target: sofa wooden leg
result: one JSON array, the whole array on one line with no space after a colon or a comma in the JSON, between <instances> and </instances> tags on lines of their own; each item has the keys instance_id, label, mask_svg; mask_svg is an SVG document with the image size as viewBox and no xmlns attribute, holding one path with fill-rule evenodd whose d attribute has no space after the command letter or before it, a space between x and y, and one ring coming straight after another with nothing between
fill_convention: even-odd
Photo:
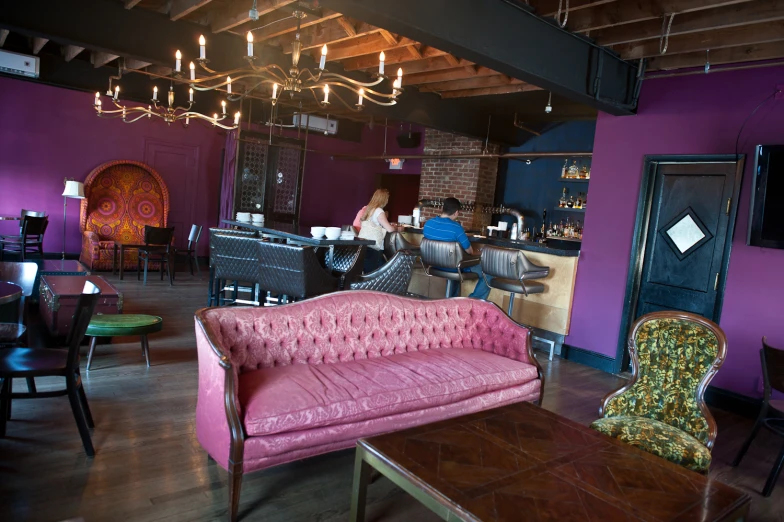
<instances>
[{"instance_id":1,"label":"sofa wooden leg","mask_svg":"<svg viewBox=\"0 0 784 522\"><path fill-rule=\"evenodd\" d=\"M234 463L230 461L229 464L229 509L228 518L229 522L236 522L237 520L242 481L243 472L242 468L243 466L242 462L238 463Z\"/></svg>"}]
</instances>

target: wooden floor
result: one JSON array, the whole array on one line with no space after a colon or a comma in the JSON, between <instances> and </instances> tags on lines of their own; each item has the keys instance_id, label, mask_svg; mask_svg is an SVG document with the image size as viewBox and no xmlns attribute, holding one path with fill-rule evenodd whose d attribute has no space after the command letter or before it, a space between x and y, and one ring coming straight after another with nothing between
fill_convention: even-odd
<instances>
[{"instance_id":1,"label":"wooden floor","mask_svg":"<svg viewBox=\"0 0 784 522\"><path fill-rule=\"evenodd\" d=\"M226 473L214 463L209 463L195 436L194 413L197 394L197 366L192 312L205 305L206 282L183 274L173 288L154 279L145 287L135 281L135 274L129 274L123 283L108 275L124 294L126 313L151 313L164 317L164 332L150 336L152 368L146 369L138 339L117 338L112 345L99 345L91 373L83 372L86 390L96 424L93 434L96 457L86 458L66 398L15 401L6 439L0 439L0 521L33 521L52 522L81 517L87 522L118 521L224 521L227 501ZM354 456L349 449L245 476L240 511L242 521L347 521ZM750 420L716 410L719 429L711 477L736 486L752 495L751 520L784 521L784 477L768 500L758 495L782 442L770 433L762 433L738 469L728 465L751 426ZM561 359L548 363L546 355L539 354L547 375L544 407L585 424L596 418L600 398L620 384L620 378ZM438 519L382 477L369 487L367 521L410 522ZM14 387L24 389L22 380Z\"/></svg>"}]
</instances>

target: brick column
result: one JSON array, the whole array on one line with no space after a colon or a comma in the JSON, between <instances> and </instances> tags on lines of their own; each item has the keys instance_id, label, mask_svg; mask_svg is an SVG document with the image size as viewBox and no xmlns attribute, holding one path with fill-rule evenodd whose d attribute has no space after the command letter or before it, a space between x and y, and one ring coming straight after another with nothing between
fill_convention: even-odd
<instances>
[{"instance_id":1,"label":"brick column","mask_svg":"<svg viewBox=\"0 0 784 522\"><path fill-rule=\"evenodd\" d=\"M479 207L493 204L498 168L498 158L472 159L435 159L423 159L420 184L419 199L432 199L454 197L464 203L473 202ZM428 128L425 132L424 154L449 154L464 153L481 154L484 147L483 141ZM490 215L481 213L469 214L461 211L458 220L464 227L477 229L490 223ZM422 213L425 219L441 214L438 209L425 208ZM488 147L490 153L497 153L501 147L491 143Z\"/></svg>"}]
</instances>

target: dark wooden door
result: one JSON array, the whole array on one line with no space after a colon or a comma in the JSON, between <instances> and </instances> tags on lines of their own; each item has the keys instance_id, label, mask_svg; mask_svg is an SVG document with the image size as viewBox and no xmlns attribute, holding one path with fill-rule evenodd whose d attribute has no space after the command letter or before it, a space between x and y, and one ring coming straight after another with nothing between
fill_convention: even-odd
<instances>
[{"instance_id":1,"label":"dark wooden door","mask_svg":"<svg viewBox=\"0 0 784 522\"><path fill-rule=\"evenodd\" d=\"M298 141L294 143L280 143L269 147L268 167L266 176L267 184L264 212L268 219L278 222L288 222L292 223L298 220L302 178L303 174L304 153Z\"/></svg>"},{"instance_id":2,"label":"dark wooden door","mask_svg":"<svg viewBox=\"0 0 784 522\"><path fill-rule=\"evenodd\" d=\"M654 162L648 167L654 170L653 193L636 308L633 319L650 312L662 310L678 310L696 313L713 320L718 320L717 300L725 258L725 247L731 239L730 217L735 191L737 164L732 162Z\"/></svg>"}]
</instances>

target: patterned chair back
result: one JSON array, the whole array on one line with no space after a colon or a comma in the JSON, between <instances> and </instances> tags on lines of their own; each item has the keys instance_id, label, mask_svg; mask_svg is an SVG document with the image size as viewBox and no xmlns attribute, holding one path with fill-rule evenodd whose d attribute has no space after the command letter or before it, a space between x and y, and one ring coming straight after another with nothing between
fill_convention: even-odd
<instances>
[{"instance_id":1,"label":"patterned chair back","mask_svg":"<svg viewBox=\"0 0 784 522\"><path fill-rule=\"evenodd\" d=\"M634 375L627 385L605 398L601 413L604 417L625 416L646 417L660 421L690 434L711 450L717 431L716 424L705 403L703 396L708 384L725 360L727 343L725 335L718 325L703 317L686 312L664 311L647 314L638 319L633 326L629 339L629 348Z\"/></svg>"},{"instance_id":2,"label":"patterned chair back","mask_svg":"<svg viewBox=\"0 0 784 522\"><path fill-rule=\"evenodd\" d=\"M168 190L160 175L149 166L140 162L121 160L107 163L93 170L85 179L85 199L81 200L80 222L82 234L86 230L95 232L102 241L115 241L139 244L144 243L144 226L167 227L170 206Z\"/></svg>"}]
</instances>

